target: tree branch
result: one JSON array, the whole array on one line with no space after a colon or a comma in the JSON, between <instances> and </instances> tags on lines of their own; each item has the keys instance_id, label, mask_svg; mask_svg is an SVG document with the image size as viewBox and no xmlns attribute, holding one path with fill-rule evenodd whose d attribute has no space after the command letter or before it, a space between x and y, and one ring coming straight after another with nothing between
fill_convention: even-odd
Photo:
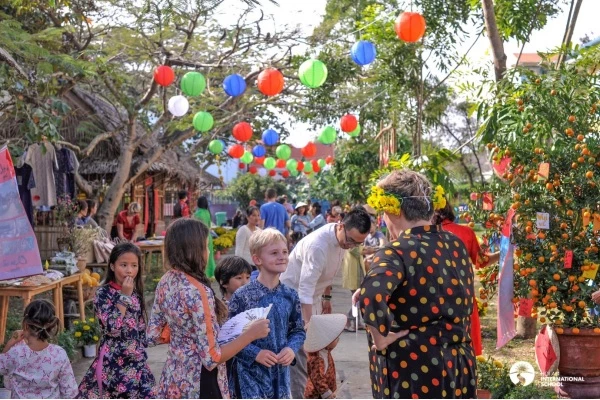
<instances>
[{"instance_id":1,"label":"tree branch","mask_svg":"<svg viewBox=\"0 0 600 400\"><path fill-rule=\"evenodd\" d=\"M56 143L60 144L72 150L78 154L81 158L89 157L98 144L111 138L113 138L120 134L122 130L125 126L125 124L122 124L113 131L105 132L94 137L90 143L83 149L79 148L81 147L68 142L62 141L57 141Z\"/></svg>"},{"instance_id":2,"label":"tree branch","mask_svg":"<svg viewBox=\"0 0 600 400\"><path fill-rule=\"evenodd\" d=\"M2 59L7 62L7 64L16 70L21 75L30 82L30 78L24 68L20 66L20 65L12 56L8 51L1 47L0 48L0 59Z\"/></svg>"},{"instance_id":3,"label":"tree branch","mask_svg":"<svg viewBox=\"0 0 600 400\"><path fill-rule=\"evenodd\" d=\"M506 70L506 63L507 57L504 50L503 41L497 26L493 0L482 0L482 6L485 23L488 37L492 48L495 76L496 81L499 82L503 77Z\"/></svg>"}]
</instances>

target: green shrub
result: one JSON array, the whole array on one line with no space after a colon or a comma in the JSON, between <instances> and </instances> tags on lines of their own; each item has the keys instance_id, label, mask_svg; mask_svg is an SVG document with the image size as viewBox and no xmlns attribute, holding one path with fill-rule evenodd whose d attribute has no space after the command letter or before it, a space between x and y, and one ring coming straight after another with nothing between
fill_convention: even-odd
<instances>
[{"instance_id":1,"label":"green shrub","mask_svg":"<svg viewBox=\"0 0 600 400\"><path fill-rule=\"evenodd\" d=\"M518 385L513 388L504 398L509 399L554 399L558 398L556 394L552 388L536 386L535 383L527 386Z\"/></svg>"}]
</instances>

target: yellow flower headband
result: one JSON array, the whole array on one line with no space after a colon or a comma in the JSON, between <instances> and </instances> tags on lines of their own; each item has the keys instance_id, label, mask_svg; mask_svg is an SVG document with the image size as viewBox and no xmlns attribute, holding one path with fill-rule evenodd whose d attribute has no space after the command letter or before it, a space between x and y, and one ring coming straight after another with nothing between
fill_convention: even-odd
<instances>
[{"instance_id":1,"label":"yellow flower headband","mask_svg":"<svg viewBox=\"0 0 600 400\"><path fill-rule=\"evenodd\" d=\"M371 189L370 194L367 200L367 204L379 212L385 212L394 215L401 215L401 206L403 198L425 198L430 207L432 202L435 210L441 209L446 206L445 191L441 185L437 185L430 196L415 196L399 197L394 194L386 192L381 188L374 185Z\"/></svg>"}]
</instances>

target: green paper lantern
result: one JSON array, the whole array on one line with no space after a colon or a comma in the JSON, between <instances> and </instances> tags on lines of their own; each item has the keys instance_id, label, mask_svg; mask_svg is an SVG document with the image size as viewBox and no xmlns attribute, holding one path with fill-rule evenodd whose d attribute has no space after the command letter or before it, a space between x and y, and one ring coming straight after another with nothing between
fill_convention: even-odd
<instances>
[{"instance_id":1,"label":"green paper lantern","mask_svg":"<svg viewBox=\"0 0 600 400\"><path fill-rule=\"evenodd\" d=\"M323 159L319 159L318 162L318 164L320 168L324 168L326 164L325 160Z\"/></svg>"},{"instance_id":2,"label":"green paper lantern","mask_svg":"<svg viewBox=\"0 0 600 400\"><path fill-rule=\"evenodd\" d=\"M298 176L300 172L296 170L292 170L294 171L290 171L291 176L296 177Z\"/></svg>"},{"instance_id":3,"label":"green paper lantern","mask_svg":"<svg viewBox=\"0 0 600 400\"><path fill-rule=\"evenodd\" d=\"M336 131L333 127L329 126L328 126L323 129L323 130L319 136L318 139L320 143L327 145L334 143L337 136L337 132Z\"/></svg>"},{"instance_id":4,"label":"green paper lantern","mask_svg":"<svg viewBox=\"0 0 600 400\"><path fill-rule=\"evenodd\" d=\"M293 172L297 170L297 166L298 164L297 160L293 159L289 159L288 161L287 159L286 166L287 170L288 170L293 173Z\"/></svg>"},{"instance_id":5,"label":"green paper lantern","mask_svg":"<svg viewBox=\"0 0 600 400\"><path fill-rule=\"evenodd\" d=\"M223 142L220 140L212 140L211 142L210 140L208 147L209 151L213 154L219 154L223 151L224 147Z\"/></svg>"},{"instance_id":6,"label":"green paper lantern","mask_svg":"<svg viewBox=\"0 0 600 400\"><path fill-rule=\"evenodd\" d=\"M194 115L193 121L193 125L196 130L202 132L207 132L212 128L214 124L214 120L211 114L207 112L199 112Z\"/></svg>"},{"instance_id":7,"label":"green paper lantern","mask_svg":"<svg viewBox=\"0 0 600 400\"><path fill-rule=\"evenodd\" d=\"M361 130L361 126L362 125L358 124L354 131L347 133L352 137L356 137L360 134Z\"/></svg>"},{"instance_id":8,"label":"green paper lantern","mask_svg":"<svg viewBox=\"0 0 600 400\"><path fill-rule=\"evenodd\" d=\"M305 162L303 172L307 173L311 173L313 171L313 167L311 162Z\"/></svg>"},{"instance_id":9,"label":"green paper lantern","mask_svg":"<svg viewBox=\"0 0 600 400\"><path fill-rule=\"evenodd\" d=\"M206 82L204 77L201 73L197 72L188 72L183 76L181 80L180 85L182 92L188 96L199 96L204 90L206 86Z\"/></svg>"},{"instance_id":10,"label":"green paper lantern","mask_svg":"<svg viewBox=\"0 0 600 400\"><path fill-rule=\"evenodd\" d=\"M280 144L276 149L276 154L278 158L283 160L287 160L290 158L291 154L291 149L288 145L284 144Z\"/></svg>"},{"instance_id":11,"label":"green paper lantern","mask_svg":"<svg viewBox=\"0 0 600 400\"><path fill-rule=\"evenodd\" d=\"M327 68L325 64L319 60L313 59L309 59L301 64L299 71L299 77L302 83L306 86L310 88L316 88L322 85L325 81L327 77Z\"/></svg>"},{"instance_id":12,"label":"green paper lantern","mask_svg":"<svg viewBox=\"0 0 600 400\"><path fill-rule=\"evenodd\" d=\"M250 164L253 160L254 158L250 151L245 151L243 156L240 159L241 162L246 164Z\"/></svg>"},{"instance_id":13,"label":"green paper lantern","mask_svg":"<svg viewBox=\"0 0 600 400\"><path fill-rule=\"evenodd\" d=\"M268 170L273 170L276 166L276 160L272 157L267 157L264 161L263 166Z\"/></svg>"}]
</instances>

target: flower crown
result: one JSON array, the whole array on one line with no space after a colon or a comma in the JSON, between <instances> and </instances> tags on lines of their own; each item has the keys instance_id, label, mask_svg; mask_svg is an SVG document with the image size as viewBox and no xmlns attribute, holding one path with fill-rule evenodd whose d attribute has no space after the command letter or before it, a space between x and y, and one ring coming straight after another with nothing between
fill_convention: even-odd
<instances>
[{"instance_id":1,"label":"flower crown","mask_svg":"<svg viewBox=\"0 0 600 400\"><path fill-rule=\"evenodd\" d=\"M416 196L398 197L397 195L387 192L380 187L374 186L371 189L370 194L367 200L367 204L379 212L385 212L394 215L401 215L401 205L404 198L425 198L429 206L433 203L434 210L443 209L446 205L445 191L441 185L437 185L432 193L428 196Z\"/></svg>"}]
</instances>

